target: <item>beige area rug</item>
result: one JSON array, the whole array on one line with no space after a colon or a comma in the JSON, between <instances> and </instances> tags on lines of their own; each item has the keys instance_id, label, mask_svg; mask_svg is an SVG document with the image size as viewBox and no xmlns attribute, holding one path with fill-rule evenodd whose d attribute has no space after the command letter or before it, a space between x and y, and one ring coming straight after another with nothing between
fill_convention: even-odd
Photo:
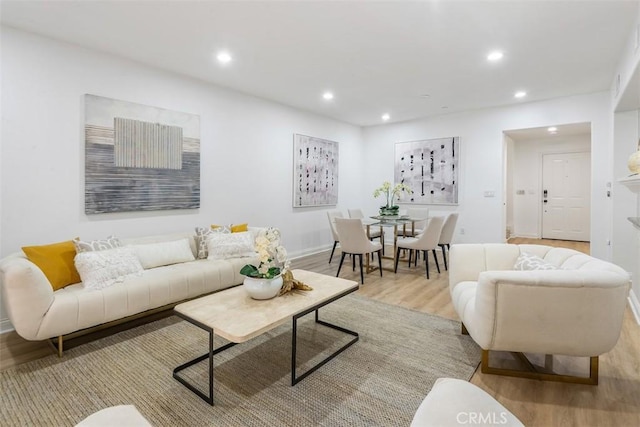
<instances>
[{"instance_id":1,"label":"beige area rug","mask_svg":"<svg viewBox=\"0 0 640 427\"><path fill-rule=\"evenodd\" d=\"M71 349L61 359L54 355L0 372L0 426L60 426L73 425L94 412L113 405L133 404L154 426L408 426L421 401L439 376L469 380L480 360L480 348L467 336L461 336L458 322L374 301L365 297L350 295L320 310L320 318L360 333L359 341L295 386L290 385L291 323L283 325L264 335L215 355L215 407L209 405L171 377L173 368L206 352L208 347L207 334L194 326L173 316ZM298 367L309 366L349 340L349 336L317 324L310 313L298 323ZM203 390L207 390L206 361L182 372ZM213 343L217 347L226 341L217 337Z\"/></svg>"}]
</instances>

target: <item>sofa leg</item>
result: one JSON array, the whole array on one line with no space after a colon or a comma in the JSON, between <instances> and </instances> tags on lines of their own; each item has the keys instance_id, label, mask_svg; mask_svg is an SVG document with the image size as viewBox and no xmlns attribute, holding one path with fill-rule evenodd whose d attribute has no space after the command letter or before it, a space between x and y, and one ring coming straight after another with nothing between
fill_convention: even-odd
<instances>
[{"instance_id":1,"label":"sofa leg","mask_svg":"<svg viewBox=\"0 0 640 427\"><path fill-rule=\"evenodd\" d=\"M58 357L60 357L61 358L63 354L63 336L58 336L58 346L57 344L58 352Z\"/></svg>"},{"instance_id":2,"label":"sofa leg","mask_svg":"<svg viewBox=\"0 0 640 427\"><path fill-rule=\"evenodd\" d=\"M599 356L595 356L590 358L590 377L589 377L591 380L593 385L597 385L598 384L599 374Z\"/></svg>"},{"instance_id":3,"label":"sofa leg","mask_svg":"<svg viewBox=\"0 0 640 427\"><path fill-rule=\"evenodd\" d=\"M528 370L520 370L491 367L489 364L489 350L482 350L481 361L481 373L524 378L567 383L573 383L591 385L598 385L599 356L590 357L590 368L589 377L582 377L569 375L541 372L533 366L523 353L518 353L515 355L516 359L521 361Z\"/></svg>"}]
</instances>

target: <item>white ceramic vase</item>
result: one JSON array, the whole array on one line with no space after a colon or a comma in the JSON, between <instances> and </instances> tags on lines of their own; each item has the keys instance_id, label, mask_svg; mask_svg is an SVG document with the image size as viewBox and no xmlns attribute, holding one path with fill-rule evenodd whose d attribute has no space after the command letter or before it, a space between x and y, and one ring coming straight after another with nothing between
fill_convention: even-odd
<instances>
[{"instance_id":1,"label":"white ceramic vase","mask_svg":"<svg viewBox=\"0 0 640 427\"><path fill-rule=\"evenodd\" d=\"M246 275L243 284L243 285L250 297L257 300L264 300L273 298L278 295L283 283L282 275L279 275L271 279L247 277Z\"/></svg>"}]
</instances>

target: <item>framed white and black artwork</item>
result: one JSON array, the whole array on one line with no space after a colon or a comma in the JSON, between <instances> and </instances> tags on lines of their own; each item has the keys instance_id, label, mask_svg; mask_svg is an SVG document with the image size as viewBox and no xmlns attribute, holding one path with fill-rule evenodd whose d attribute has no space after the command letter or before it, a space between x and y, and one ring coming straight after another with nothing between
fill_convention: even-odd
<instances>
[{"instance_id":1,"label":"framed white and black artwork","mask_svg":"<svg viewBox=\"0 0 640 427\"><path fill-rule=\"evenodd\" d=\"M301 207L331 205L336 205L338 200L338 178L339 146L338 142L323 139L294 133L294 152L293 207Z\"/></svg>"},{"instance_id":2,"label":"framed white and black artwork","mask_svg":"<svg viewBox=\"0 0 640 427\"><path fill-rule=\"evenodd\" d=\"M413 193L403 198L402 203L454 205L458 204L458 186L460 146L459 137L442 138L432 139L395 143L395 159L394 178L396 183L403 183L411 188Z\"/></svg>"}]
</instances>

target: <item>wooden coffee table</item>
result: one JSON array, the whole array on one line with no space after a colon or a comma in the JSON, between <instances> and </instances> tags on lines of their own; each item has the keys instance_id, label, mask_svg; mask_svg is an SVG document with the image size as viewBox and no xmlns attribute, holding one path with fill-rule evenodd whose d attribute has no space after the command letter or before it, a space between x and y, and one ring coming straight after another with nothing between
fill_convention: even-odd
<instances>
[{"instance_id":1,"label":"wooden coffee table","mask_svg":"<svg viewBox=\"0 0 640 427\"><path fill-rule=\"evenodd\" d=\"M357 282L302 270L293 270L294 277L313 287L313 291L296 291L268 300L252 300L241 285L177 305L174 309L175 314L209 333L209 351L203 355L181 365L173 370L173 377L194 393L210 404L214 405L213 390L214 381L213 372L213 361L215 355L237 344L258 336L292 319L291 376L291 386L296 384L360 339L358 333L319 319L318 309L357 290L360 286ZM296 354L297 322L299 318L315 311L315 322L355 337L339 349L303 373L298 375L296 371ZM178 375L182 370L208 359L209 389L207 395ZM230 342L214 350L214 334L224 338Z\"/></svg>"}]
</instances>

